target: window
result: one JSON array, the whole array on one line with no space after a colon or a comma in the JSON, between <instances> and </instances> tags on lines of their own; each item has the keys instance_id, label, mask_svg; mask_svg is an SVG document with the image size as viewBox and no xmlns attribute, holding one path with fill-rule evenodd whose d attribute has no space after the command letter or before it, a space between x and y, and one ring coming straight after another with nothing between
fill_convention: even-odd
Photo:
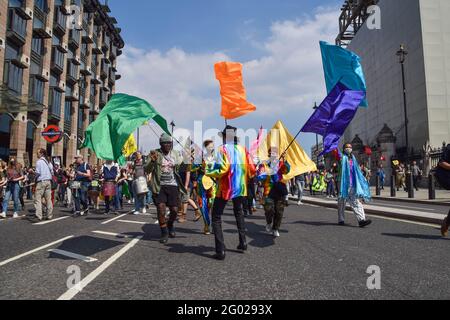
<instances>
[{"instance_id":1,"label":"window","mask_svg":"<svg viewBox=\"0 0 450 320\"><path fill-rule=\"evenodd\" d=\"M20 54L21 51L19 46L16 45L9 41L7 41L7 43L5 53L5 60L13 60L18 58Z\"/></svg>"},{"instance_id":2,"label":"window","mask_svg":"<svg viewBox=\"0 0 450 320\"><path fill-rule=\"evenodd\" d=\"M40 38L33 38L32 41L32 51L36 53L36 54L43 55L43 40Z\"/></svg>"},{"instance_id":3,"label":"window","mask_svg":"<svg viewBox=\"0 0 450 320\"><path fill-rule=\"evenodd\" d=\"M40 10L44 12L48 12L48 10L47 1L45 0L35 0L35 6L40 9Z\"/></svg>"},{"instance_id":4,"label":"window","mask_svg":"<svg viewBox=\"0 0 450 320\"><path fill-rule=\"evenodd\" d=\"M60 77L55 75L52 73L50 77L50 87L57 87L59 85Z\"/></svg>"},{"instance_id":5,"label":"window","mask_svg":"<svg viewBox=\"0 0 450 320\"><path fill-rule=\"evenodd\" d=\"M4 81L9 88L10 89L16 93L20 95L22 92L23 70L23 69L18 67L8 60L5 64L4 79Z\"/></svg>"},{"instance_id":6,"label":"window","mask_svg":"<svg viewBox=\"0 0 450 320\"><path fill-rule=\"evenodd\" d=\"M62 97L62 93L59 92L51 88L49 102L50 113L60 118L61 114L61 107Z\"/></svg>"},{"instance_id":7,"label":"window","mask_svg":"<svg viewBox=\"0 0 450 320\"><path fill-rule=\"evenodd\" d=\"M35 77L30 77L30 97L35 101L41 104L44 104L44 91L45 83Z\"/></svg>"},{"instance_id":8,"label":"window","mask_svg":"<svg viewBox=\"0 0 450 320\"><path fill-rule=\"evenodd\" d=\"M83 126L83 109L79 108L78 111L78 127L79 131L81 131Z\"/></svg>"},{"instance_id":9,"label":"window","mask_svg":"<svg viewBox=\"0 0 450 320\"><path fill-rule=\"evenodd\" d=\"M68 123L69 125L71 122L71 118L72 106L72 102L68 101L65 102L64 115L64 122Z\"/></svg>"}]
</instances>

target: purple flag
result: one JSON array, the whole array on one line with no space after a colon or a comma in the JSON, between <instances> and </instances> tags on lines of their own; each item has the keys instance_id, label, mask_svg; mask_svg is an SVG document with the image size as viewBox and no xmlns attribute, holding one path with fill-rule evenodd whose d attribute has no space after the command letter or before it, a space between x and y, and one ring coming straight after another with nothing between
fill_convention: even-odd
<instances>
[{"instance_id":1,"label":"purple flag","mask_svg":"<svg viewBox=\"0 0 450 320\"><path fill-rule=\"evenodd\" d=\"M338 147L340 139L348 126L353 119L361 102L365 97L365 92L350 90L339 81L337 84L321 104L304 126L301 132L315 133L324 136L324 150L321 155L329 153Z\"/></svg>"}]
</instances>

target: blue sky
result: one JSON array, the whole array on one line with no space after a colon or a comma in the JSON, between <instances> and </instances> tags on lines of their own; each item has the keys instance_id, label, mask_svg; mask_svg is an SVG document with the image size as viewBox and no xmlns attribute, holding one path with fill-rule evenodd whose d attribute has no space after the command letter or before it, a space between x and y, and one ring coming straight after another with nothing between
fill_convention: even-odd
<instances>
[{"instance_id":1,"label":"blue sky","mask_svg":"<svg viewBox=\"0 0 450 320\"><path fill-rule=\"evenodd\" d=\"M297 132L310 115L314 101L320 103L326 95L320 59L319 40L334 42L338 28L338 13L343 1L337 0L228 0L224 1L206 0L166 0L162 1L146 0L109 0L111 14L118 19L126 45L123 56L119 62L119 73L124 74L118 85L118 91L137 95L149 100L169 121L174 120L180 125L192 130L192 121L203 120L206 127L223 127L223 121L220 117L220 103L219 86L214 78L213 65L220 60L232 60L244 63L244 80L249 100L257 106L258 112L231 122L243 129L264 127L269 128L278 120L283 120L293 135ZM152 131L144 130L144 150L156 147ZM299 142L309 152L316 136L305 134L299 137Z\"/></svg>"}]
</instances>

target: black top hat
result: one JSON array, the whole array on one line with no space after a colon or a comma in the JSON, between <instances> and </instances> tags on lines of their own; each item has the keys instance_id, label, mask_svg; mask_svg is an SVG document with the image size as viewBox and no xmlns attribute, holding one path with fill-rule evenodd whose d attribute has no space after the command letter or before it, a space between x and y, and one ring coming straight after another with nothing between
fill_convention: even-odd
<instances>
[{"instance_id":1,"label":"black top hat","mask_svg":"<svg viewBox=\"0 0 450 320\"><path fill-rule=\"evenodd\" d=\"M227 134L233 134L231 135L236 136L236 134L237 128L229 125L228 124L222 132L219 132L219 136L222 138L227 136Z\"/></svg>"}]
</instances>

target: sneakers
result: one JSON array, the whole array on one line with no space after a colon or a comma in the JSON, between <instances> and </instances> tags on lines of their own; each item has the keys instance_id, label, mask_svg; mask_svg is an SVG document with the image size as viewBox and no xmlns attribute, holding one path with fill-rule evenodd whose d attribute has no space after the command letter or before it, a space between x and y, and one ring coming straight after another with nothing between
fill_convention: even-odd
<instances>
[{"instance_id":1,"label":"sneakers","mask_svg":"<svg viewBox=\"0 0 450 320\"><path fill-rule=\"evenodd\" d=\"M16 212L14 212L13 217L15 219L19 217L18 213Z\"/></svg>"},{"instance_id":2,"label":"sneakers","mask_svg":"<svg viewBox=\"0 0 450 320\"><path fill-rule=\"evenodd\" d=\"M145 214L147 213L147 211L145 207L142 209L142 213Z\"/></svg>"},{"instance_id":3,"label":"sneakers","mask_svg":"<svg viewBox=\"0 0 450 320\"><path fill-rule=\"evenodd\" d=\"M5 212L3 212L0 214L0 218L5 219L7 218L5 217L7 217Z\"/></svg>"},{"instance_id":4,"label":"sneakers","mask_svg":"<svg viewBox=\"0 0 450 320\"><path fill-rule=\"evenodd\" d=\"M370 220L367 220L360 222L359 225L360 228L363 228L371 224L373 222Z\"/></svg>"},{"instance_id":5,"label":"sneakers","mask_svg":"<svg viewBox=\"0 0 450 320\"><path fill-rule=\"evenodd\" d=\"M278 230L274 230L273 232L273 236L276 237L280 237L280 234Z\"/></svg>"},{"instance_id":6,"label":"sneakers","mask_svg":"<svg viewBox=\"0 0 450 320\"><path fill-rule=\"evenodd\" d=\"M138 215L141 213L139 211L135 211L134 210L133 215Z\"/></svg>"},{"instance_id":7,"label":"sneakers","mask_svg":"<svg viewBox=\"0 0 450 320\"><path fill-rule=\"evenodd\" d=\"M297 204L299 206L301 206L303 204L302 201L298 201Z\"/></svg>"},{"instance_id":8,"label":"sneakers","mask_svg":"<svg viewBox=\"0 0 450 320\"><path fill-rule=\"evenodd\" d=\"M207 235L211 235L211 234L210 230L208 226L205 226L204 229L204 234Z\"/></svg>"},{"instance_id":9,"label":"sneakers","mask_svg":"<svg viewBox=\"0 0 450 320\"><path fill-rule=\"evenodd\" d=\"M449 226L447 222L447 218L446 217L442 223L441 229L441 233L442 237L447 237L448 235Z\"/></svg>"},{"instance_id":10,"label":"sneakers","mask_svg":"<svg viewBox=\"0 0 450 320\"><path fill-rule=\"evenodd\" d=\"M131 200L128 200L127 203L130 204L131 204Z\"/></svg>"},{"instance_id":11,"label":"sneakers","mask_svg":"<svg viewBox=\"0 0 450 320\"><path fill-rule=\"evenodd\" d=\"M271 233L272 231L272 225L271 224L267 224L266 227L266 232Z\"/></svg>"},{"instance_id":12,"label":"sneakers","mask_svg":"<svg viewBox=\"0 0 450 320\"><path fill-rule=\"evenodd\" d=\"M219 252L221 253L217 253L213 256L213 260L214 259L221 261L225 260L226 254L225 256L225 252Z\"/></svg>"}]
</instances>

